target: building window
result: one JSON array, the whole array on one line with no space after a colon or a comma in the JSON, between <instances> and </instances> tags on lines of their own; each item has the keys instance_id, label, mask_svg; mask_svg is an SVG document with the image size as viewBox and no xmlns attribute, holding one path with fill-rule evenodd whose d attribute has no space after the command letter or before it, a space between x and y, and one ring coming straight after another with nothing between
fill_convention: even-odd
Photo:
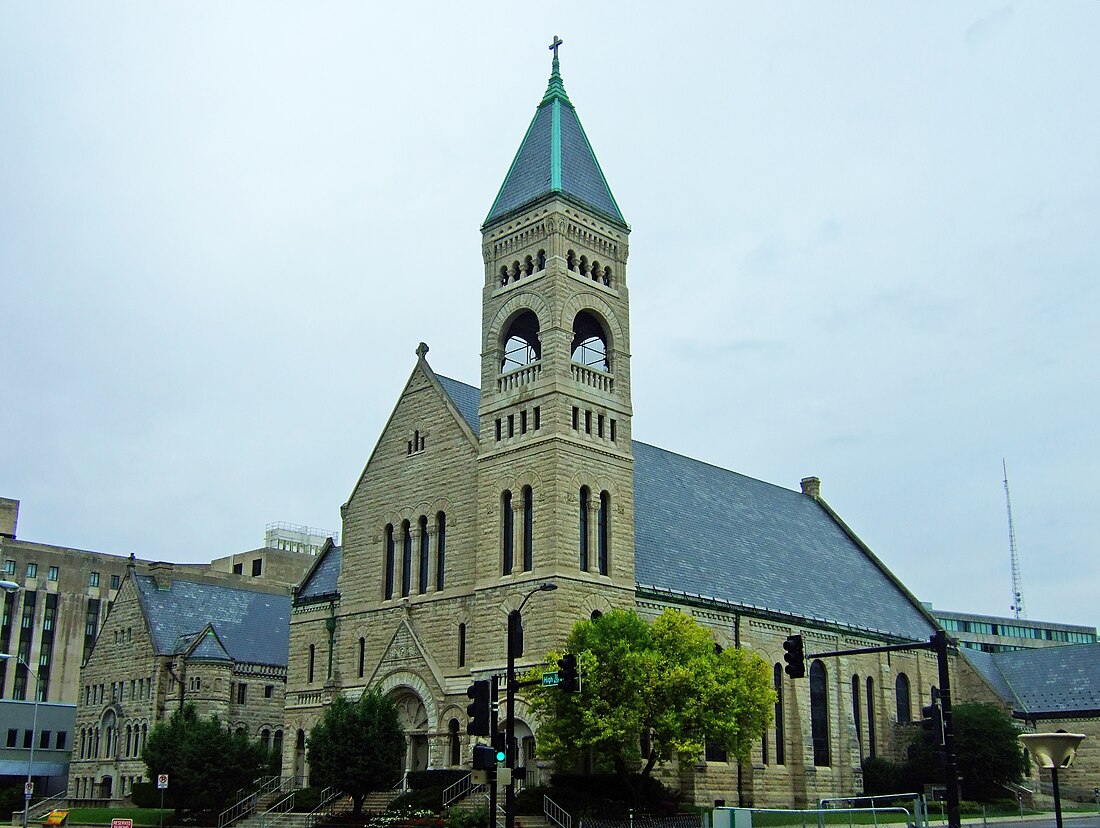
<instances>
[{"instance_id":1,"label":"building window","mask_svg":"<svg viewBox=\"0 0 1100 828\"><path fill-rule=\"evenodd\" d=\"M268 685L264 686L264 698L273 698L274 692L274 685Z\"/></svg>"},{"instance_id":2,"label":"building window","mask_svg":"<svg viewBox=\"0 0 1100 828\"><path fill-rule=\"evenodd\" d=\"M868 756L874 758L876 754L875 739L874 689L874 683L872 678L868 677L866 681L867 732L868 740Z\"/></svg>"},{"instance_id":3,"label":"building window","mask_svg":"<svg viewBox=\"0 0 1100 828\"><path fill-rule=\"evenodd\" d=\"M579 496L579 567L581 571L587 571L589 564L589 505L590 495L588 487L582 487Z\"/></svg>"},{"instance_id":4,"label":"building window","mask_svg":"<svg viewBox=\"0 0 1100 828\"><path fill-rule=\"evenodd\" d=\"M385 528L385 570L384 593L385 600L392 599L394 588L395 550L394 533L394 528L392 524L388 524Z\"/></svg>"},{"instance_id":5,"label":"building window","mask_svg":"<svg viewBox=\"0 0 1100 828\"><path fill-rule=\"evenodd\" d=\"M512 495L510 491L505 491L502 496L501 506L502 514L502 542L503 560L502 571L504 575L510 575L513 569L514 543L514 534L512 502Z\"/></svg>"},{"instance_id":6,"label":"building window","mask_svg":"<svg viewBox=\"0 0 1100 828\"><path fill-rule=\"evenodd\" d=\"M263 562L262 558L258 558L252 560L251 572L253 577L258 577L262 574L262 570Z\"/></svg>"},{"instance_id":7,"label":"building window","mask_svg":"<svg viewBox=\"0 0 1100 828\"><path fill-rule=\"evenodd\" d=\"M55 750L62 750L66 748L67 740L67 731L57 731L55 738Z\"/></svg>"},{"instance_id":8,"label":"building window","mask_svg":"<svg viewBox=\"0 0 1100 828\"><path fill-rule=\"evenodd\" d=\"M112 574L110 577L110 588L113 590L118 590L120 583L120 576L116 574Z\"/></svg>"},{"instance_id":9,"label":"building window","mask_svg":"<svg viewBox=\"0 0 1100 828\"><path fill-rule=\"evenodd\" d=\"M862 764L864 754L862 734L862 709L860 697L861 687L859 677L853 674L851 683L852 689L852 708L859 755Z\"/></svg>"},{"instance_id":10,"label":"building window","mask_svg":"<svg viewBox=\"0 0 1100 828\"><path fill-rule=\"evenodd\" d=\"M449 734L449 758L451 766L457 766L461 764L461 742L459 734L459 723L457 719L452 718L449 722L448 728Z\"/></svg>"},{"instance_id":11,"label":"building window","mask_svg":"<svg viewBox=\"0 0 1100 828\"><path fill-rule=\"evenodd\" d=\"M436 517L437 525L437 550L436 573L436 589L441 592L444 588L445 580L446 531L446 517L444 512L439 512Z\"/></svg>"},{"instance_id":12,"label":"building window","mask_svg":"<svg viewBox=\"0 0 1100 828\"><path fill-rule=\"evenodd\" d=\"M458 666L463 667L466 661L466 623L460 623L458 627Z\"/></svg>"},{"instance_id":13,"label":"building window","mask_svg":"<svg viewBox=\"0 0 1100 828\"><path fill-rule=\"evenodd\" d=\"M728 753L722 745L708 738L705 741L705 760L708 762L729 762Z\"/></svg>"},{"instance_id":14,"label":"building window","mask_svg":"<svg viewBox=\"0 0 1100 828\"><path fill-rule=\"evenodd\" d=\"M308 660L308 674L307 683L313 683L315 670L315 645L311 644L309 645Z\"/></svg>"},{"instance_id":15,"label":"building window","mask_svg":"<svg viewBox=\"0 0 1100 828\"><path fill-rule=\"evenodd\" d=\"M8 558L5 562L4 572L8 575L14 575L16 571L16 561Z\"/></svg>"},{"instance_id":16,"label":"building window","mask_svg":"<svg viewBox=\"0 0 1100 828\"><path fill-rule=\"evenodd\" d=\"M364 676L365 664L365 638L360 636L358 643L358 658L357 675L360 679Z\"/></svg>"},{"instance_id":17,"label":"building window","mask_svg":"<svg viewBox=\"0 0 1100 828\"><path fill-rule=\"evenodd\" d=\"M600 495L600 503L598 515L598 532L597 536L598 546L597 550L599 575L609 575L609 560L610 496L608 492L604 491Z\"/></svg>"},{"instance_id":18,"label":"building window","mask_svg":"<svg viewBox=\"0 0 1100 828\"><path fill-rule=\"evenodd\" d=\"M38 571L37 563L33 562L29 562L27 565L26 576L28 578L32 578L37 577L37 569Z\"/></svg>"},{"instance_id":19,"label":"building window","mask_svg":"<svg viewBox=\"0 0 1100 828\"><path fill-rule=\"evenodd\" d=\"M523 503L523 571L531 571L533 567L533 497L531 487L527 486L522 489Z\"/></svg>"},{"instance_id":20,"label":"building window","mask_svg":"<svg viewBox=\"0 0 1100 828\"><path fill-rule=\"evenodd\" d=\"M246 703L246 696L247 684L242 682L237 684L236 693L236 700L237 704L242 705Z\"/></svg>"},{"instance_id":21,"label":"building window","mask_svg":"<svg viewBox=\"0 0 1100 828\"><path fill-rule=\"evenodd\" d=\"M785 764L785 744L783 698L783 677L784 673L783 666L777 663L773 669L773 683L776 694L776 699L774 711L774 728L775 762L779 765Z\"/></svg>"},{"instance_id":22,"label":"building window","mask_svg":"<svg viewBox=\"0 0 1100 828\"><path fill-rule=\"evenodd\" d=\"M411 525L409 521L405 519L402 523L402 576L401 580L402 586L401 593L402 597L408 597L411 590L412 548Z\"/></svg>"},{"instance_id":23,"label":"building window","mask_svg":"<svg viewBox=\"0 0 1100 828\"><path fill-rule=\"evenodd\" d=\"M59 568L56 566L50 566L48 569L47 580L57 582L59 578Z\"/></svg>"},{"instance_id":24,"label":"building window","mask_svg":"<svg viewBox=\"0 0 1100 828\"><path fill-rule=\"evenodd\" d=\"M896 692L897 722L902 723L908 723L912 721L911 712L911 704L910 683L905 673L898 673L895 684Z\"/></svg>"},{"instance_id":25,"label":"building window","mask_svg":"<svg viewBox=\"0 0 1100 828\"><path fill-rule=\"evenodd\" d=\"M97 572L91 572L89 578L89 587L98 587L100 582L100 574Z\"/></svg>"},{"instance_id":26,"label":"building window","mask_svg":"<svg viewBox=\"0 0 1100 828\"><path fill-rule=\"evenodd\" d=\"M237 563L233 565L232 572L236 575L243 575L243 563Z\"/></svg>"},{"instance_id":27,"label":"building window","mask_svg":"<svg viewBox=\"0 0 1100 828\"><path fill-rule=\"evenodd\" d=\"M9 748L15 748L17 745L18 729L9 728L7 732L7 739L6 746Z\"/></svg>"},{"instance_id":28,"label":"building window","mask_svg":"<svg viewBox=\"0 0 1100 828\"><path fill-rule=\"evenodd\" d=\"M418 584L418 590L420 594L425 594L428 590L429 563L430 557L428 523L426 516L421 516L419 520L419 530L420 538Z\"/></svg>"},{"instance_id":29,"label":"building window","mask_svg":"<svg viewBox=\"0 0 1100 828\"><path fill-rule=\"evenodd\" d=\"M814 661L809 671L810 691L811 732L813 748L813 760L815 766L831 766L829 737L827 671L822 661Z\"/></svg>"}]
</instances>

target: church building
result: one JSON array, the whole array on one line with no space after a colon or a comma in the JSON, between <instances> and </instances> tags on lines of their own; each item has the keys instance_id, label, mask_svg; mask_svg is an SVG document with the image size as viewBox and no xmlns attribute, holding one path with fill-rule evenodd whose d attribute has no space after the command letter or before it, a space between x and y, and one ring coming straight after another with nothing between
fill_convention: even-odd
<instances>
[{"instance_id":1,"label":"church building","mask_svg":"<svg viewBox=\"0 0 1100 828\"><path fill-rule=\"evenodd\" d=\"M285 710L284 775L307 773L306 739L332 698L379 686L399 703L408 736L407 769L470 767L466 687L505 669L507 617L524 602L525 666L562 645L576 621L624 607L651 619L670 606L684 610L713 631L717 646L751 648L774 666L777 717L747 764L713 751L693 766L665 768L666 780L693 802L790 806L861 791L861 759L898 754L897 733L918 717L937 679L935 657L924 651L811 660L805 679L790 681L783 672L783 640L801 632L808 653L926 640L938 629L935 620L822 499L817 478L804 478L798 491L787 489L635 440L632 427L629 226L606 180L561 78L556 48L549 83L483 225L481 374L474 385L435 374L421 342L410 376L342 511L342 542L321 554L293 597ZM549 767L538 757L535 722L521 699L516 731L530 779L548 778ZM558 589L530 595L548 581Z\"/></svg>"}]
</instances>

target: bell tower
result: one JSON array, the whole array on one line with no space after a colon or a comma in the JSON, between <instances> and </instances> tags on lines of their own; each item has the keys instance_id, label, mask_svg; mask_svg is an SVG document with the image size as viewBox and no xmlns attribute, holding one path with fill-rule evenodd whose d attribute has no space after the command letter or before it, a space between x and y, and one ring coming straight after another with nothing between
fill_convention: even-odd
<instances>
[{"instance_id":1,"label":"bell tower","mask_svg":"<svg viewBox=\"0 0 1100 828\"><path fill-rule=\"evenodd\" d=\"M513 596L552 579L559 590L532 602L524 613L547 613L548 646L558 645L575 620L611 607L634 606L633 468L631 434L629 304L626 269L629 231L561 79L557 51L562 42L555 37L550 81L483 226L484 273L480 412L478 593L485 599L500 589ZM544 651L540 639L527 654Z\"/></svg>"}]
</instances>

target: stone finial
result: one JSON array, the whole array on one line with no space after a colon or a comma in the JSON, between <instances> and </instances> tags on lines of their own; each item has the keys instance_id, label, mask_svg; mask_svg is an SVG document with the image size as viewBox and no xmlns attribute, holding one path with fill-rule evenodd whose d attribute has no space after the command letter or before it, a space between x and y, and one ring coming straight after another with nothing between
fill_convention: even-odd
<instances>
[{"instance_id":1,"label":"stone finial","mask_svg":"<svg viewBox=\"0 0 1100 828\"><path fill-rule=\"evenodd\" d=\"M815 476L810 476L802 479L800 482L802 493L813 498L820 498L820 479Z\"/></svg>"},{"instance_id":2,"label":"stone finial","mask_svg":"<svg viewBox=\"0 0 1100 828\"><path fill-rule=\"evenodd\" d=\"M415 352L419 360L423 360L428 352L429 348L427 344L423 342L420 342Z\"/></svg>"}]
</instances>

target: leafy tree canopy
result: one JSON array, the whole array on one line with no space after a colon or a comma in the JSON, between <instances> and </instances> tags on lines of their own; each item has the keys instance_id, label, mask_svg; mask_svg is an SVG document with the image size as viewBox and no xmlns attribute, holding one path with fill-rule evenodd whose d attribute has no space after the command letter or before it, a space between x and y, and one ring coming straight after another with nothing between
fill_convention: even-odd
<instances>
[{"instance_id":1,"label":"leafy tree canopy","mask_svg":"<svg viewBox=\"0 0 1100 828\"><path fill-rule=\"evenodd\" d=\"M150 779L162 773L169 774L172 800L182 811L217 811L232 804L229 800L242 788L250 788L255 780L265 772L268 764L268 753L258 741L251 740L243 733L231 733L221 724L216 716L205 718L199 716L193 704L187 704L184 709L175 711L169 720L158 723L150 734L142 754Z\"/></svg>"},{"instance_id":2,"label":"leafy tree canopy","mask_svg":"<svg viewBox=\"0 0 1100 828\"><path fill-rule=\"evenodd\" d=\"M740 649L719 650L710 632L684 613L670 608L649 625L632 611L612 610L593 620L578 621L565 644L565 651L576 655L582 678L582 693L564 693L558 688L537 688L529 700L540 721L538 732L540 752L572 768L591 755L599 768L613 770L624 778L639 764L647 776L655 765L676 756L689 763L702 757L707 739L718 744L731 755L745 760L771 721L775 703L771 667L757 655ZM553 670L562 653L552 652L545 657ZM646 756L642 756L642 738L648 733Z\"/></svg>"},{"instance_id":3,"label":"leafy tree canopy","mask_svg":"<svg viewBox=\"0 0 1100 828\"><path fill-rule=\"evenodd\" d=\"M964 800L987 802L1005 798L1007 793L1003 785L1020 781L1026 769L1026 762L1018 737L1019 731L1011 719L997 706L986 703L962 703L952 707L956 761L961 783L961 795ZM865 762L865 792L870 793L894 793L903 788L909 790L928 784L943 784L944 770L941 755L933 745L929 734L921 733L910 746L907 760L901 767L878 759L873 767Z\"/></svg>"},{"instance_id":4,"label":"leafy tree canopy","mask_svg":"<svg viewBox=\"0 0 1100 828\"><path fill-rule=\"evenodd\" d=\"M308 755L311 772L311 784L319 786L333 786L353 798L354 814L360 814L365 796L372 791L392 788L400 778L406 749L405 738L395 702L377 690L368 690L356 702L338 696L326 710L323 719L313 728L308 743Z\"/></svg>"}]
</instances>

